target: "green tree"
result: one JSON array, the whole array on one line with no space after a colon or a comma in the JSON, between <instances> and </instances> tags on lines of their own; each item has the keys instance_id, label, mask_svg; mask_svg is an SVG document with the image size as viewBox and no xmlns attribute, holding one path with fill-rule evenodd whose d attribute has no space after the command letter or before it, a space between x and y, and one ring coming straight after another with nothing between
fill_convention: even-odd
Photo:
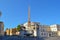
<instances>
[{"instance_id":1,"label":"green tree","mask_svg":"<svg viewBox=\"0 0 60 40\"><path fill-rule=\"evenodd\" d=\"M20 31L21 26L19 24L17 27L17 31Z\"/></svg>"}]
</instances>

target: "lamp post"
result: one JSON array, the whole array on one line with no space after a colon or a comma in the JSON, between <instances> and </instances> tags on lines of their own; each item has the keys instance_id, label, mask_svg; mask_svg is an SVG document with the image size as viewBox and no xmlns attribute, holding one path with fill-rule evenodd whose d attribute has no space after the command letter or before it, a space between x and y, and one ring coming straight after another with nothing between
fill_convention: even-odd
<instances>
[{"instance_id":1,"label":"lamp post","mask_svg":"<svg viewBox=\"0 0 60 40\"><path fill-rule=\"evenodd\" d=\"M0 11L0 20L1 20L1 11ZM1 33L1 26L0 26L0 33ZM0 36L0 39L2 40L2 36ZM0 25L1 25L1 24ZM1 34L0 34L1 35Z\"/></svg>"},{"instance_id":2,"label":"lamp post","mask_svg":"<svg viewBox=\"0 0 60 40\"><path fill-rule=\"evenodd\" d=\"M1 19L2 12L0 10L0 21Z\"/></svg>"}]
</instances>

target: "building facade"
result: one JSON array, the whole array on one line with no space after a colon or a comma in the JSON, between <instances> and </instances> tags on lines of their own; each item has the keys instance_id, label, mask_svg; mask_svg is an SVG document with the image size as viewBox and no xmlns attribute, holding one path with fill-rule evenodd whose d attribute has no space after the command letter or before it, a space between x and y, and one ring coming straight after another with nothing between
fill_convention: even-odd
<instances>
[{"instance_id":1,"label":"building facade","mask_svg":"<svg viewBox=\"0 0 60 40\"><path fill-rule=\"evenodd\" d=\"M39 26L38 35L40 37L49 37L49 33L50 29L48 25L41 25Z\"/></svg>"},{"instance_id":2,"label":"building facade","mask_svg":"<svg viewBox=\"0 0 60 40\"><path fill-rule=\"evenodd\" d=\"M54 24L56 25L50 25L50 28L52 32L54 32L58 31L57 26L59 25Z\"/></svg>"},{"instance_id":3,"label":"building facade","mask_svg":"<svg viewBox=\"0 0 60 40\"><path fill-rule=\"evenodd\" d=\"M6 35L11 35L9 36L14 35L18 35L18 33L16 29L17 28L14 28L10 29L6 29Z\"/></svg>"},{"instance_id":4,"label":"building facade","mask_svg":"<svg viewBox=\"0 0 60 40\"><path fill-rule=\"evenodd\" d=\"M4 23L2 22L0 22L0 36L4 36Z\"/></svg>"},{"instance_id":5,"label":"building facade","mask_svg":"<svg viewBox=\"0 0 60 40\"><path fill-rule=\"evenodd\" d=\"M7 28L5 32L6 32L6 35L10 35L10 29Z\"/></svg>"}]
</instances>

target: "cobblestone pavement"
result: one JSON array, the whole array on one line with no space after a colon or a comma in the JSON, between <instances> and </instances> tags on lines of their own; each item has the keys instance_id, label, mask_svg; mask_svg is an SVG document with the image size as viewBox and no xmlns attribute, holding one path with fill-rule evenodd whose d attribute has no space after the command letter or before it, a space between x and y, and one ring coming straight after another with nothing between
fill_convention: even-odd
<instances>
[{"instance_id":1,"label":"cobblestone pavement","mask_svg":"<svg viewBox=\"0 0 60 40\"><path fill-rule=\"evenodd\" d=\"M3 36L5 37L0 37L0 40L60 40L60 37L49 37L45 38L33 37L26 37L14 36Z\"/></svg>"}]
</instances>

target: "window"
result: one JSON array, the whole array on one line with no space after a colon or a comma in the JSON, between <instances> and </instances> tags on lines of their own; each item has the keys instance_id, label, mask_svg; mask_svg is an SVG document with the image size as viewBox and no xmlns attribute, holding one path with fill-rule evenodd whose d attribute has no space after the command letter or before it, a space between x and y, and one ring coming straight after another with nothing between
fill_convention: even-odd
<instances>
[{"instance_id":1,"label":"window","mask_svg":"<svg viewBox=\"0 0 60 40\"><path fill-rule=\"evenodd\" d=\"M35 28L36 27L32 28L35 29Z\"/></svg>"},{"instance_id":2,"label":"window","mask_svg":"<svg viewBox=\"0 0 60 40\"><path fill-rule=\"evenodd\" d=\"M40 34L43 35L43 33Z\"/></svg>"}]
</instances>

